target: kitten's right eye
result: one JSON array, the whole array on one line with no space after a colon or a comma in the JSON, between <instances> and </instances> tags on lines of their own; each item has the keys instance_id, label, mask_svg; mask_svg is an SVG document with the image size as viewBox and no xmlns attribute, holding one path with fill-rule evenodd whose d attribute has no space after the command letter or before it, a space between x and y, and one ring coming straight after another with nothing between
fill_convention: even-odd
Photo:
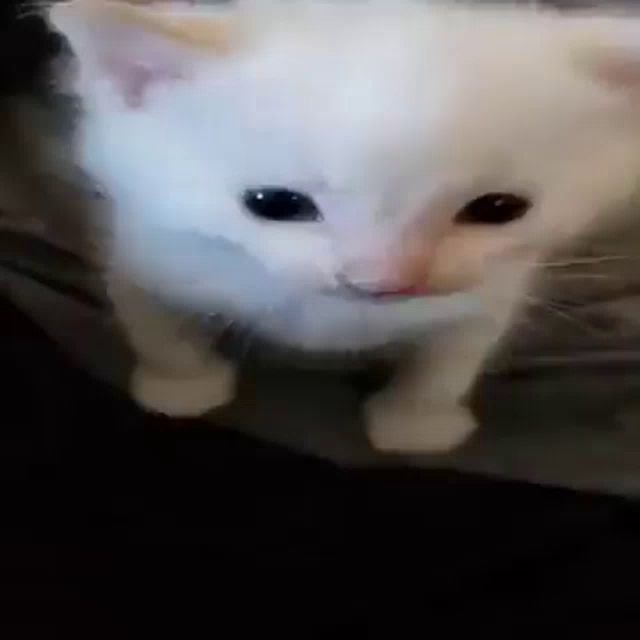
<instances>
[{"instance_id":1,"label":"kitten's right eye","mask_svg":"<svg viewBox=\"0 0 640 640\"><path fill-rule=\"evenodd\" d=\"M523 217L531 206L531 201L519 195L508 193L487 193L468 202L456 215L456 222L465 224L500 225L508 223Z\"/></svg>"},{"instance_id":2,"label":"kitten's right eye","mask_svg":"<svg viewBox=\"0 0 640 640\"><path fill-rule=\"evenodd\" d=\"M255 216L262 219L278 222L308 222L320 220L322 216L312 199L301 193L277 187L264 187L255 189L249 189L244 192L242 199L245 208Z\"/></svg>"}]
</instances>

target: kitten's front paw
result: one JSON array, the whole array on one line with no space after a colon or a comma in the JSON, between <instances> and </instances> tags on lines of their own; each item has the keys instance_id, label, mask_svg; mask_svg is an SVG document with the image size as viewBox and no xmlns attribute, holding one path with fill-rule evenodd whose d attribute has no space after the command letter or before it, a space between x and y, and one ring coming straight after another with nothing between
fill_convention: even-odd
<instances>
[{"instance_id":1,"label":"kitten's front paw","mask_svg":"<svg viewBox=\"0 0 640 640\"><path fill-rule=\"evenodd\" d=\"M174 417L197 417L212 409L226 404L234 395L235 377L233 368L225 363L217 363L200 374L190 377L166 374L142 365L137 367L134 371L131 383L133 397L143 407L152 412Z\"/></svg>"},{"instance_id":2,"label":"kitten's front paw","mask_svg":"<svg viewBox=\"0 0 640 640\"><path fill-rule=\"evenodd\" d=\"M426 403L403 403L393 396L384 393L373 398L366 407L369 438L373 446L379 451L398 453L443 453L451 451L465 442L477 426L472 413L462 406L432 406Z\"/></svg>"}]
</instances>

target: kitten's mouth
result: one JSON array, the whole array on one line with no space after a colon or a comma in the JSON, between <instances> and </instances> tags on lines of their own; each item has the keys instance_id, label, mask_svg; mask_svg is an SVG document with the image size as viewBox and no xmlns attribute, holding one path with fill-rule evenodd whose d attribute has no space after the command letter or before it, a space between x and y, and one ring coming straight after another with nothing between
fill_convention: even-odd
<instances>
[{"instance_id":1,"label":"kitten's mouth","mask_svg":"<svg viewBox=\"0 0 640 640\"><path fill-rule=\"evenodd\" d=\"M411 286L389 289L370 289L350 284L344 284L338 288L330 291L335 295L352 299L368 300L374 302L392 302L427 296L431 294L425 287Z\"/></svg>"},{"instance_id":2,"label":"kitten's mouth","mask_svg":"<svg viewBox=\"0 0 640 640\"><path fill-rule=\"evenodd\" d=\"M423 297L431 293L426 285L422 283L407 284L376 282L362 282L354 281L342 274L336 276L337 284L332 293L352 299L361 299L380 302L393 301L412 298Z\"/></svg>"}]
</instances>

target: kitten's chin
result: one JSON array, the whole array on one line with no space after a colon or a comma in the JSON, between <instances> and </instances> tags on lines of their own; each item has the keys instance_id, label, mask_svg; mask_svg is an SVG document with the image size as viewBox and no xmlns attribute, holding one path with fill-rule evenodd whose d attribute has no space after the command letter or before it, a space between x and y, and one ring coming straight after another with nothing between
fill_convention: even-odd
<instances>
[{"instance_id":1,"label":"kitten's chin","mask_svg":"<svg viewBox=\"0 0 640 640\"><path fill-rule=\"evenodd\" d=\"M310 351L333 352L374 349L397 343L405 343L421 339L431 332L460 322L480 312L480 305L477 297L469 293L456 293L448 295L391 299L384 302L316 294L289 300L287 304L272 309L253 321L257 330L269 339L285 345Z\"/></svg>"}]
</instances>

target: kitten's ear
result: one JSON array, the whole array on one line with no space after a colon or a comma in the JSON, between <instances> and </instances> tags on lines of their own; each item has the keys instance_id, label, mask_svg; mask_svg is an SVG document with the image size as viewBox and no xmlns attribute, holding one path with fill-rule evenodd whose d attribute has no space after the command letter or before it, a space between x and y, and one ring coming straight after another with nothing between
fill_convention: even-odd
<instances>
[{"instance_id":1,"label":"kitten's ear","mask_svg":"<svg viewBox=\"0 0 640 640\"><path fill-rule=\"evenodd\" d=\"M54 5L49 14L50 23L67 38L73 51L80 62L83 84L94 85L109 80L127 105L135 108L142 105L149 89L156 84L188 79L199 63L209 57L225 54L231 47L230 25L222 21L204 17L197 18L171 15L158 9L140 7L109 0L74 0Z\"/></svg>"},{"instance_id":2,"label":"kitten's ear","mask_svg":"<svg viewBox=\"0 0 640 640\"><path fill-rule=\"evenodd\" d=\"M585 71L596 81L613 89L640 96L640 21L636 18L629 17L626 21L617 21L613 24L607 22L599 33L592 32L585 38L579 40L573 50L574 58Z\"/></svg>"}]
</instances>

